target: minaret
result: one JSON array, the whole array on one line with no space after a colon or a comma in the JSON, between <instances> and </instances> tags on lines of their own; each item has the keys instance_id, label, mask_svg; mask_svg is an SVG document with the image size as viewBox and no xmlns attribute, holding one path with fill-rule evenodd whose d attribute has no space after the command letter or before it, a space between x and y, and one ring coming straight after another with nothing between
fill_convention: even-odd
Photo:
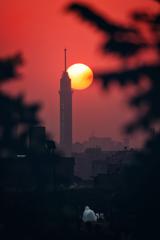
<instances>
[{"instance_id":1,"label":"minaret","mask_svg":"<svg viewBox=\"0 0 160 240\"><path fill-rule=\"evenodd\" d=\"M66 55L67 51L68 50L64 49L64 71L60 80L60 92L59 90L60 98L60 147L66 156L70 157L72 152L72 96L71 81L66 70L67 68L67 57Z\"/></svg>"}]
</instances>

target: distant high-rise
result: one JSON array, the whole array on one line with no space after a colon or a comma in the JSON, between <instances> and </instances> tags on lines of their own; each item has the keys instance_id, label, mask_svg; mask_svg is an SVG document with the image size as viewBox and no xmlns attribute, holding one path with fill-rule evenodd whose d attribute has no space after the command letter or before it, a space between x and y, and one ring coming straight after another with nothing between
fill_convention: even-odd
<instances>
[{"instance_id":1,"label":"distant high-rise","mask_svg":"<svg viewBox=\"0 0 160 240\"><path fill-rule=\"evenodd\" d=\"M66 70L66 48L64 51L64 58L65 62L64 67L64 71L60 80L60 92L59 90L60 98L60 147L66 156L71 156L72 150L72 96L71 81Z\"/></svg>"}]
</instances>

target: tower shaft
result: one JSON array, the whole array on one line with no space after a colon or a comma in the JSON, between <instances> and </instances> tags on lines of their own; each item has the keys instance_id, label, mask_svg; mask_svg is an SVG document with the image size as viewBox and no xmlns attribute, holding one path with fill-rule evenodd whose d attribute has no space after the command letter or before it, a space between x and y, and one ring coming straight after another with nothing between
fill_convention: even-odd
<instances>
[{"instance_id":1,"label":"tower shaft","mask_svg":"<svg viewBox=\"0 0 160 240\"><path fill-rule=\"evenodd\" d=\"M60 98L60 146L62 150L65 154L67 156L71 156L72 150L72 96L71 81L66 70L66 48L64 51L65 69L62 75L60 82L60 92L59 90Z\"/></svg>"}]
</instances>

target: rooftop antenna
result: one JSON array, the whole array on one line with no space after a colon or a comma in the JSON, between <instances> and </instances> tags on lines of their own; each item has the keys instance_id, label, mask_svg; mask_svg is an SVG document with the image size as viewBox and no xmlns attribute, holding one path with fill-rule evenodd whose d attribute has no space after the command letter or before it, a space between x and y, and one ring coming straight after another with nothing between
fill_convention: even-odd
<instances>
[{"instance_id":1,"label":"rooftop antenna","mask_svg":"<svg viewBox=\"0 0 160 240\"><path fill-rule=\"evenodd\" d=\"M67 49L65 47L64 52L64 69L66 73L66 69L67 67L66 68L67 64Z\"/></svg>"}]
</instances>

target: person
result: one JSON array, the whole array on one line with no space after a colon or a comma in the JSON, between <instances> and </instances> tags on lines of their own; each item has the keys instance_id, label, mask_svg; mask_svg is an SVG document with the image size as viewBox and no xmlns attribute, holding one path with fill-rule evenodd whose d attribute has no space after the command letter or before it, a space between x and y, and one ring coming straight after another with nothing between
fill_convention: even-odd
<instances>
[{"instance_id":1,"label":"person","mask_svg":"<svg viewBox=\"0 0 160 240\"><path fill-rule=\"evenodd\" d=\"M89 208L91 207L87 206L86 205L84 212L83 211L83 215L82 219L84 223L89 222L96 222L97 221L97 217L94 211Z\"/></svg>"}]
</instances>

